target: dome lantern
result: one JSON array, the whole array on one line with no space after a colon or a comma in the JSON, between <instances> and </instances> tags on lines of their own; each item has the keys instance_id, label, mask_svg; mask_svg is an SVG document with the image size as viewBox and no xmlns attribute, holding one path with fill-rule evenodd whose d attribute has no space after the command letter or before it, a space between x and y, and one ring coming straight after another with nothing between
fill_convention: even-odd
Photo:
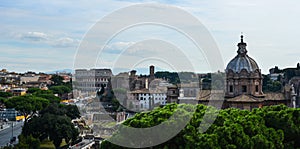
<instances>
[{"instance_id":1,"label":"dome lantern","mask_svg":"<svg viewBox=\"0 0 300 149\"><path fill-rule=\"evenodd\" d=\"M231 70L236 73L240 73L242 69L248 70L246 71L249 72L254 72L255 70L259 70L259 68L257 64L254 59L253 59L247 55L247 51L246 47L247 45L243 40L243 35L241 35L241 41L242 42L238 43L238 49L237 53L238 53L236 57L231 60L228 64L226 68L226 72L229 72L227 71Z\"/></svg>"},{"instance_id":2,"label":"dome lantern","mask_svg":"<svg viewBox=\"0 0 300 149\"><path fill-rule=\"evenodd\" d=\"M243 42L243 35L241 35L241 41L242 42L238 43L238 49L237 53L240 55L244 56L248 53L247 52L246 48L247 44Z\"/></svg>"}]
</instances>

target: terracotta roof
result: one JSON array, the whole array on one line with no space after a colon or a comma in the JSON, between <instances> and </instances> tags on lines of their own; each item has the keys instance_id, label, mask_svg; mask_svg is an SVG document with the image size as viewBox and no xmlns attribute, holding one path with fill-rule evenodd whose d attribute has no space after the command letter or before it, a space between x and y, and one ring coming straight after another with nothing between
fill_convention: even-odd
<instances>
[{"instance_id":1,"label":"terracotta roof","mask_svg":"<svg viewBox=\"0 0 300 149\"><path fill-rule=\"evenodd\" d=\"M266 95L264 99L267 100L286 100L284 94L282 93L267 93L264 95Z\"/></svg>"},{"instance_id":2,"label":"terracotta roof","mask_svg":"<svg viewBox=\"0 0 300 149\"><path fill-rule=\"evenodd\" d=\"M201 90L198 94L198 95L197 99L202 101L205 100L224 100L224 91L222 90Z\"/></svg>"},{"instance_id":3,"label":"terracotta roof","mask_svg":"<svg viewBox=\"0 0 300 149\"><path fill-rule=\"evenodd\" d=\"M129 92L132 93L150 93L148 89L142 89L138 90L136 90Z\"/></svg>"},{"instance_id":4,"label":"terracotta roof","mask_svg":"<svg viewBox=\"0 0 300 149\"><path fill-rule=\"evenodd\" d=\"M240 96L235 96L237 97L227 99L228 102L261 102L265 100L262 98L257 98L247 95L238 95Z\"/></svg>"},{"instance_id":5,"label":"terracotta roof","mask_svg":"<svg viewBox=\"0 0 300 149\"><path fill-rule=\"evenodd\" d=\"M283 93L266 93L264 98L258 98L248 95L240 95L233 98L226 99L228 100L226 101L233 102L258 102L267 101L278 100L276 101L282 100L286 100Z\"/></svg>"}]
</instances>

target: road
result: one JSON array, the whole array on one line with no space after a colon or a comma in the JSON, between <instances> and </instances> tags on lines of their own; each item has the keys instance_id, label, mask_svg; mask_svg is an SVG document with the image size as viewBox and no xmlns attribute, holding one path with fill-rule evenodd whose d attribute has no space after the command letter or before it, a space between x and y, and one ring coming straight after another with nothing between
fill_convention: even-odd
<instances>
[{"instance_id":1,"label":"road","mask_svg":"<svg viewBox=\"0 0 300 149\"><path fill-rule=\"evenodd\" d=\"M12 136L12 128L10 124L10 127L6 128L7 129L0 130L0 147L5 146L9 143ZM13 131L13 136L18 137L19 134L21 134L23 123L24 122L14 122Z\"/></svg>"},{"instance_id":2,"label":"road","mask_svg":"<svg viewBox=\"0 0 300 149\"><path fill-rule=\"evenodd\" d=\"M90 147L93 143L94 145L94 141L93 140L83 139L82 141L78 143L71 147L71 149L77 149L88 148L88 145Z\"/></svg>"}]
</instances>

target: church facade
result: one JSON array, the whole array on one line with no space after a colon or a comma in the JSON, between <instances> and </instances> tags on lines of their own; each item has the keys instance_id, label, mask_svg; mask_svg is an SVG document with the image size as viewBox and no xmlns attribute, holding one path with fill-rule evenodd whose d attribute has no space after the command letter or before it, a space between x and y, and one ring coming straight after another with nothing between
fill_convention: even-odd
<instances>
[{"instance_id":1,"label":"church facade","mask_svg":"<svg viewBox=\"0 0 300 149\"><path fill-rule=\"evenodd\" d=\"M248 55L247 44L245 43L242 34L240 43L238 43L238 47L237 54L228 64L225 70L226 77L225 90L223 91L217 91L203 90L199 92L198 103L202 104L217 105L221 106L221 108L233 108L246 109L250 110L254 108L257 108L270 105L284 104L290 107L291 99L286 97L283 93L263 93L262 89L263 83L263 77L261 71L258 66L255 60Z\"/></svg>"},{"instance_id":2,"label":"church facade","mask_svg":"<svg viewBox=\"0 0 300 149\"><path fill-rule=\"evenodd\" d=\"M262 91L263 77L262 76L261 71L258 66L254 59L253 59L246 53L248 52L246 48L247 44L243 41L243 36L241 36L241 41L238 45L238 49L236 57L233 58L228 64L225 71L226 75L226 92L225 97L229 98L231 97L235 97L241 95L249 95L255 97L264 97L264 95Z\"/></svg>"}]
</instances>

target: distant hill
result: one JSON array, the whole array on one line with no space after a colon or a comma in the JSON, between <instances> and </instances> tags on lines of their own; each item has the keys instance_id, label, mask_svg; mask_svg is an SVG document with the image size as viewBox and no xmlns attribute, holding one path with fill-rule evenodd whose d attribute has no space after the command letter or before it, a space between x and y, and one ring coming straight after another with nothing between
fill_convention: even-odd
<instances>
[{"instance_id":1,"label":"distant hill","mask_svg":"<svg viewBox=\"0 0 300 149\"><path fill-rule=\"evenodd\" d=\"M62 70L58 70L45 72L46 74L50 74L61 73L71 73L74 71L71 69L60 69Z\"/></svg>"}]
</instances>

